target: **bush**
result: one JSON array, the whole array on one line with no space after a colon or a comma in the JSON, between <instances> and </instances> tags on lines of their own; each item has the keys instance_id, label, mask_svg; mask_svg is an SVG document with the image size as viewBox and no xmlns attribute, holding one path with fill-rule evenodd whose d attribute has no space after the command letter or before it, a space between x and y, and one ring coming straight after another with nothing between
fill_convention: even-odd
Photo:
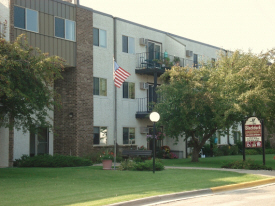
<instances>
[{"instance_id":1,"label":"bush","mask_svg":"<svg viewBox=\"0 0 275 206\"><path fill-rule=\"evenodd\" d=\"M255 149L245 149L245 154L248 155L255 155L262 154L262 153L258 151L260 150Z\"/></svg>"},{"instance_id":2,"label":"bush","mask_svg":"<svg viewBox=\"0 0 275 206\"><path fill-rule=\"evenodd\" d=\"M265 149L265 154L275 154L275 149L269 148L271 149Z\"/></svg>"},{"instance_id":3,"label":"bush","mask_svg":"<svg viewBox=\"0 0 275 206\"><path fill-rule=\"evenodd\" d=\"M153 171L153 160L151 159L152 160L147 160L144 162L137 163L134 167L134 170L141 171ZM155 162L155 170L158 171L164 170L164 166L162 162L158 159L156 159Z\"/></svg>"},{"instance_id":4,"label":"bush","mask_svg":"<svg viewBox=\"0 0 275 206\"><path fill-rule=\"evenodd\" d=\"M203 155L205 155L207 157L212 157L213 155L213 148L211 148L210 144L205 144L202 149Z\"/></svg>"},{"instance_id":5,"label":"bush","mask_svg":"<svg viewBox=\"0 0 275 206\"><path fill-rule=\"evenodd\" d=\"M46 154L42 155L38 155L33 157L31 157L27 155L23 155L20 159L16 159L14 165L18 167L69 167L86 166L90 166L93 164L90 160L83 158L72 156L66 156L57 154L53 155Z\"/></svg>"},{"instance_id":6,"label":"bush","mask_svg":"<svg viewBox=\"0 0 275 206\"><path fill-rule=\"evenodd\" d=\"M213 150L214 157L215 156L221 156L236 155L238 154L238 150L239 150L238 146L234 145L235 146L225 145L221 145L223 146L215 147Z\"/></svg>"},{"instance_id":7,"label":"bush","mask_svg":"<svg viewBox=\"0 0 275 206\"><path fill-rule=\"evenodd\" d=\"M134 167L136 164L134 161L127 159L123 161L122 161L118 169L121 170L134 170Z\"/></svg>"},{"instance_id":8,"label":"bush","mask_svg":"<svg viewBox=\"0 0 275 206\"><path fill-rule=\"evenodd\" d=\"M257 170L272 170L272 168L270 167L268 167L264 165L260 165L254 162L254 161L250 159L246 161L236 161L227 163L222 166L222 168L238 169L242 169Z\"/></svg>"},{"instance_id":9,"label":"bush","mask_svg":"<svg viewBox=\"0 0 275 206\"><path fill-rule=\"evenodd\" d=\"M122 164L119 166L119 170L128 170L145 171L153 171L153 160L147 160L144 162L135 162L131 160L126 160L120 163ZM155 162L155 169L156 171L160 171L164 169L164 166L162 162L158 159L156 159Z\"/></svg>"},{"instance_id":10,"label":"bush","mask_svg":"<svg viewBox=\"0 0 275 206\"><path fill-rule=\"evenodd\" d=\"M159 150L156 152L156 156L157 158L170 159L176 159L179 157L176 154L172 153L170 147L168 146L161 146Z\"/></svg>"}]
</instances>

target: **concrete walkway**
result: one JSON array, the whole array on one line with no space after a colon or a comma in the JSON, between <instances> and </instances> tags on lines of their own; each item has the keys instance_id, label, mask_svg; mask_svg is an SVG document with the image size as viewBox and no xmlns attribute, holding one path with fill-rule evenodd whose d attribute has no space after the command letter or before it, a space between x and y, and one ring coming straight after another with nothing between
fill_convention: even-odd
<instances>
[{"instance_id":1,"label":"concrete walkway","mask_svg":"<svg viewBox=\"0 0 275 206\"><path fill-rule=\"evenodd\" d=\"M221 192L246 188L253 187L266 184L270 184L275 183L275 171L259 170L250 170L234 169L212 168L190 167L174 167L166 166L165 169L186 169L211 170L226 171L242 173L251 174L261 175L269 177L268 179L261 180L250 182L235 184L217 187L215 187L199 190L184 192L175 193L166 195L161 195L150 197L135 200L124 202L117 203L109 205L110 206L131 206L150 205L150 204L154 205L155 203L172 201L180 199L206 195L210 195ZM97 165L98 166L101 164Z\"/></svg>"}]
</instances>

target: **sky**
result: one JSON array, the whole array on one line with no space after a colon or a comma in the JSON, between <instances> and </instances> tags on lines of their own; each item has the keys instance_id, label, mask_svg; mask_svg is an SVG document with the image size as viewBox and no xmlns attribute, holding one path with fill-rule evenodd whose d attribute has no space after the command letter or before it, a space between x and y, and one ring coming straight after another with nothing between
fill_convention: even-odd
<instances>
[{"instance_id":1,"label":"sky","mask_svg":"<svg viewBox=\"0 0 275 206\"><path fill-rule=\"evenodd\" d=\"M224 49L233 51L237 49L242 50L246 52L250 50L254 53L264 52L275 47L275 0L184 0L79 0L81 5L85 6L104 13L140 24L187 38L219 47Z\"/></svg>"}]
</instances>

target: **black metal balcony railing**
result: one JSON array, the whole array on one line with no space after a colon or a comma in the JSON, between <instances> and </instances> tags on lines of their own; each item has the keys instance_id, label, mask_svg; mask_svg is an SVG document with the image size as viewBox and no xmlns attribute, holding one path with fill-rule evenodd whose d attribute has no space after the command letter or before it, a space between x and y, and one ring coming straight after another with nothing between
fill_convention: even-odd
<instances>
[{"instance_id":1,"label":"black metal balcony railing","mask_svg":"<svg viewBox=\"0 0 275 206\"><path fill-rule=\"evenodd\" d=\"M164 53L156 52L146 52L144 53L140 53L136 54L137 62L136 68L141 69L159 68L160 69L168 69L175 65L183 67L186 66L193 66L193 61L191 60L186 59L178 57Z\"/></svg>"},{"instance_id":2,"label":"black metal balcony railing","mask_svg":"<svg viewBox=\"0 0 275 206\"><path fill-rule=\"evenodd\" d=\"M149 113L151 113L152 112L154 107L154 102L153 104L152 98L144 97L146 98L136 98L138 104L138 108L136 114L136 118L143 118L148 117ZM162 99L159 95L157 98L157 102L161 102L162 100Z\"/></svg>"},{"instance_id":3,"label":"black metal balcony railing","mask_svg":"<svg viewBox=\"0 0 275 206\"><path fill-rule=\"evenodd\" d=\"M138 103L138 108L137 113L150 113L152 111L153 107L153 102L148 101L148 100L147 96L146 98L136 98L136 99Z\"/></svg>"}]
</instances>

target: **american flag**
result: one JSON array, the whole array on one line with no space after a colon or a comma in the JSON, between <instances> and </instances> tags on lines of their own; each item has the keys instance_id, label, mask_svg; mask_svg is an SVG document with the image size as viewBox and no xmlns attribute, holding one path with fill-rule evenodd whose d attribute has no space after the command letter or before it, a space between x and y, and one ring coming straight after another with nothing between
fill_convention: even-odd
<instances>
[{"instance_id":1,"label":"american flag","mask_svg":"<svg viewBox=\"0 0 275 206\"><path fill-rule=\"evenodd\" d=\"M116 87L120 88L122 84L130 75L130 73L129 73L123 69L114 61L114 83Z\"/></svg>"}]
</instances>

